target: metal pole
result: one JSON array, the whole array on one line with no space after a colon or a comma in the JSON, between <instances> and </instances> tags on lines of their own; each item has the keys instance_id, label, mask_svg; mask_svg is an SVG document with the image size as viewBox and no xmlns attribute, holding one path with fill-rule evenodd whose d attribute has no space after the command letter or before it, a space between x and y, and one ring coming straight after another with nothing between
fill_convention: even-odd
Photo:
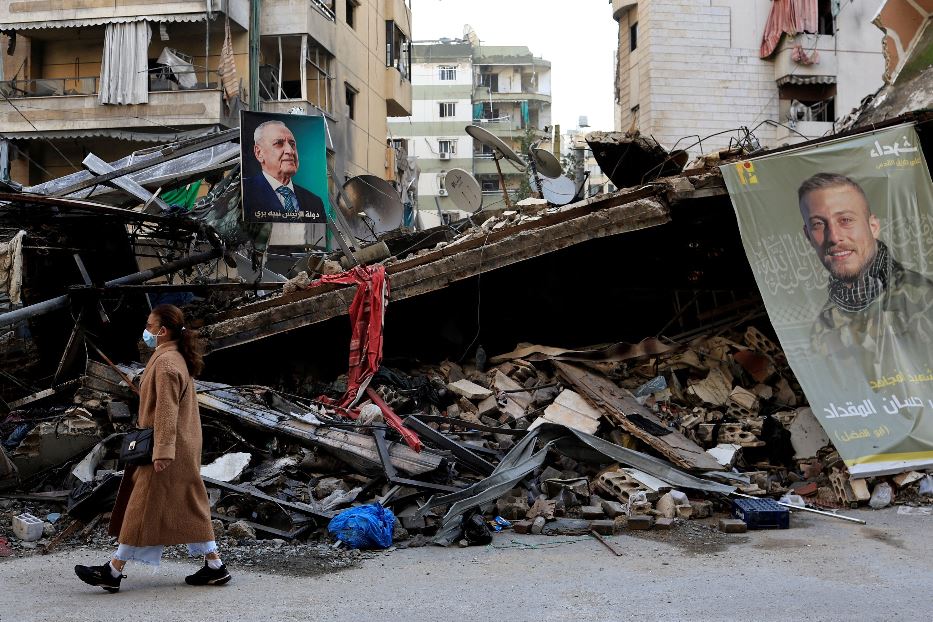
<instances>
[{"instance_id":1,"label":"metal pole","mask_svg":"<svg viewBox=\"0 0 933 622\"><path fill-rule=\"evenodd\" d=\"M249 109L253 111L259 111L259 66L260 44L260 22L261 0L251 0L250 5L249 48Z\"/></svg>"},{"instance_id":2,"label":"metal pole","mask_svg":"<svg viewBox=\"0 0 933 622\"><path fill-rule=\"evenodd\" d=\"M505 182L504 176L503 176L499 162L499 157L494 154L494 161L497 169L500 182L505 202L506 209L511 210L512 208Z\"/></svg>"},{"instance_id":3,"label":"metal pole","mask_svg":"<svg viewBox=\"0 0 933 622\"><path fill-rule=\"evenodd\" d=\"M104 284L105 288L116 285L127 285L143 283L151 279L220 257L224 252L219 248L191 255L189 257L172 262L147 270L131 274L108 281ZM0 315L0 326L9 325L66 307L69 303L69 296L67 294Z\"/></svg>"}]
</instances>

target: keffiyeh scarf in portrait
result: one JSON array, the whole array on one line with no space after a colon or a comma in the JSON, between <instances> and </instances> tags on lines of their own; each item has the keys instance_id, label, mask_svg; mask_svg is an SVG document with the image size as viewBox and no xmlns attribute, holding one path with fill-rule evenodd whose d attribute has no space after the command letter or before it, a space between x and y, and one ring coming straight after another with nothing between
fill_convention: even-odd
<instances>
[{"instance_id":1,"label":"keffiyeh scarf in portrait","mask_svg":"<svg viewBox=\"0 0 933 622\"><path fill-rule=\"evenodd\" d=\"M882 241L877 240L877 251L874 258L866 271L853 282L840 280L831 276L829 284L829 296L831 301L842 310L850 312L857 312L866 308L880 295L887 289L889 282L903 271L903 267L891 258L887 247Z\"/></svg>"}]
</instances>

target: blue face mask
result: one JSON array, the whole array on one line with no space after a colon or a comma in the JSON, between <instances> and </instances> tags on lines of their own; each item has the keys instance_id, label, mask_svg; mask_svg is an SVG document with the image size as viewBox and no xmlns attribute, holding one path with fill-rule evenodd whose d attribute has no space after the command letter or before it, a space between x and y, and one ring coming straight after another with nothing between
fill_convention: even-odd
<instances>
[{"instance_id":1,"label":"blue face mask","mask_svg":"<svg viewBox=\"0 0 933 622\"><path fill-rule=\"evenodd\" d=\"M144 329L142 336L143 340L148 347L154 349L157 345L157 335L151 333L148 329Z\"/></svg>"}]
</instances>

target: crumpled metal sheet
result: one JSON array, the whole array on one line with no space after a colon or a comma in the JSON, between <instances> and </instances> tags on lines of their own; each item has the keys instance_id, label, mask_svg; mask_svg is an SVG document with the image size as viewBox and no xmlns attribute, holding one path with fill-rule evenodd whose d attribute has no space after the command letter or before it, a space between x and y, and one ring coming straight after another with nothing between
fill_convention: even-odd
<instances>
[{"instance_id":1,"label":"crumpled metal sheet","mask_svg":"<svg viewBox=\"0 0 933 622\"><path fill-rule=\"evenodd\" d=\"M678 469L664 460L633 450L619 446L592 435L554 423L547 423L530 432L515 445L489 477L461 491L447 495L432 498L418 511L418 516L424 516L433 508L443 505L452 504L442 520L442 524L433 540L435 544L447 546L458 538L461 530L462 516L470 509L490 503L515 486L526 476L544 463L548 451L551 447L575 459L596 463L615 462L641 470L676 487L729 495L736 487L696 477ZM534 451L539 439L542 444L540 450Z\"/></svg>"}]
</instances>

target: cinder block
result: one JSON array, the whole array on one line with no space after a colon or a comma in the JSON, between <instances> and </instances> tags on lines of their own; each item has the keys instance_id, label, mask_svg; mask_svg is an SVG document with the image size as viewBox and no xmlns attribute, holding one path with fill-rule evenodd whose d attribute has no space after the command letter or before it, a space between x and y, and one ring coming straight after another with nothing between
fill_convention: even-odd
<instances>
[{"instance_id":1,"label":"cinder block","mask_svg":"<svg viewBox=\"0 0 933 622\"><path fill-rule=\"evenodd\" d=\"M624 505L615 501L604 500L601 505L604 513L608 517L613 519L619 516L626 516L626 509Z\"/></svg>"},{"instance_id":2,"label":"cinder block","mask_svg":"<svg viewBox=\"0 0 933 622\"><path fill-rule=\"evenodd\" d=\"M655 520L655 528L662 530L670 530L674 523L674 519L662 517Z\"/></svg>"},{"instance_id":3,"label":"cinder block","mask_svg":"<svg viewBox=\"0 0 933 622\"><path fill-rule=\"evenodd\" d=\"M690 503L692 510L691 518L706 518L712 516L712 511L713 507L711 502L707 500L690 500Z\"/></svg>"},{"instance_id":4,"label":"cinder block","mask_svg":"<svg viewBox=\"0 0 933 622\"><path fill-rule=\"evenodd\" d=\"M28 513L24 513L14 517L12 521L12 527L15 537L27 542L31 542L39 540L43 535L44 529L44 525L43 521Z\"/></svg>"},{"instance_id":5,"label":"cinder block","mask_svg":"<svg viewBox=\"0 0 933 622\"><path fill-rule=\"evenodd\" d=\"M720 519L719 524L719 531L726 533L745 533L747 530L747 525L744 521L737 519Z\"/></svg>"},{"instance_id":6,"label":"cinder block","mask_svg":"<svg viewBox=\"0 0 933 622\"><path fill-rule=\"evenodd\" d=\"M618 532L615 521L611 520L603 520L595 520L591 522L591 529L601 535L612 535Z\"/></svg>"},{"instance_id":7,"label":"cinder block","mask_svg":"<svg viewBox=\"0 0 933 622\"><path fill-rule=\"evenodd\" d=\"M650 530L654 524L654 517L647 515L635 515L633 516L629 516L627 522L627 528L631 530Z\"/></svg>"}]
</instances>

